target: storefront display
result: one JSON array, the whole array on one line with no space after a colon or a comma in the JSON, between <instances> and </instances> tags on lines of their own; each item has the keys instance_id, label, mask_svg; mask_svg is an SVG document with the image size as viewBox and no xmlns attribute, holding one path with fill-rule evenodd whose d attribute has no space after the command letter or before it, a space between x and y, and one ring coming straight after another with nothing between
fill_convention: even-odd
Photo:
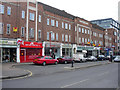
<instances>
[{"instance_id":1,"label":"storefront display","mask_svg":"<svg viewBox=\"0 0 120 90\"><path fill-rule=\"evenodd\" d=\"M42 50L43 46L42 48L42 43L34 42L27 42L25 41L21 42L21 41L16 43L20 44L20 63L31 62L33 62L34 59L39 56L42 56Z\"/></svg>"}]
</instances>

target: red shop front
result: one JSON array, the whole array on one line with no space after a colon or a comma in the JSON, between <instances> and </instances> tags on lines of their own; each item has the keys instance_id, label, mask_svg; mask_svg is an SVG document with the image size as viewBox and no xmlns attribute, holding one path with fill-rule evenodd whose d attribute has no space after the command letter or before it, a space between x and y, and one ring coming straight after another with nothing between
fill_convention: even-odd
<instances>
[{"instance_id":1,"label":"red shop front","mask_svg":"<svg viewBox=\"0 0 120 90\"><path fill-rule=\"evenodd\" d=\"M34 59L39 56L42 56L42 47L43 49L42 43L34 42L27 42L25 41L21 43L20 46L20 63L33 62Z\"/></svg>"}]
</instances>

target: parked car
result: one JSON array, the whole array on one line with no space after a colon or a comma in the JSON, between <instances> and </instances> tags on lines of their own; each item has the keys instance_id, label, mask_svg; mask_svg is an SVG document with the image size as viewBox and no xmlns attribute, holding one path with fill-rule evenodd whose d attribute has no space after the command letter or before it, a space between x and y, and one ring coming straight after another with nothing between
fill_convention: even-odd
<instances>
[{"instance_id":1,"label":"parked car","mask_svg":"<svg viewBox=\"0 0 120 90\"><path fill-rule=\"evenodd\" d=\"M87 61L97 61L97 58L95 56L91 56L87 58Z\"/></svg>"},{"instance_id":2,"label":"parked car","mask_svg":"<svg viewBox=\"0 0 120 90\"><path fill-rule=\"evenodd\" d=\"M84 54L73 54L73 58L75 62L86 62L87 60L88 59L84 57Z\"/></svg>"},{"instance_id":3,"label":"parked car","mask_svg":"<svg viewBox=\"0 0 120 90\"><path fill-rule=\"evenodd\" d=\"M109 60L110 58L110 56L106 56L105 59L105 60Z\"/></svg>"},{"instance_id":4,"label":"parked car","mask_svg":"<svg viewBox=\"0 0 120 90\"><path fill-rule=\"evenodd\" d=\"M63 56L65 57L62 56L56 59L59 60L59 63L63 63L68 64L66 63L70 63L74 60L69 56Z\"/></svg>"},{"instance_id":5,"label":"parked car","mask_svg":"<svg viewBox=\"0 0 120 90\"><path fill-rule=\"evenodd\" d=\"M40 56L42 57L38 57L33 60L33 63L36 64L42 64L44 66L47 64L53 64L57 65L59 61L55 59L51 58L53 57L47 56Z\"/></svg>"},{"instance_id":6,"label":"parked car","mask_svg":"<svg viewBox=\"0 0 120 90\"><path fill-rule=\"evenodd\" d=\"M116 56L113 60L115 62L120 62L120 56Z\"/></svg>"},{"instance_id":7,"label":"parked car","mask_svg":"<svg viewBox=\"0 0 120 90\"><path fill-rule=\"evenodd\" d=\"M100 55L96 58L101 61L104 60L105 60L105 56L104 55Z\"/></svg>"}]
</instances>

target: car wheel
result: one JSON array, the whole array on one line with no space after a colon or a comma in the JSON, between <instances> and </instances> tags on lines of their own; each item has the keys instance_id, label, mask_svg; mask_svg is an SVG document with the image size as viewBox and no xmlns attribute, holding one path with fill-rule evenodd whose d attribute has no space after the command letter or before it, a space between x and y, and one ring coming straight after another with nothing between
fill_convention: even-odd
<instances>
[{"instance_id":1,"label":"car wheel","mask_svg":"<svg viewBox=\"0 0 120 90\"><path fill-rule=\"evenodd\" d=\"M67 64L67 61L63 62L66 64Z\"/></svg>"},{"instance_id":2,"label":"car wheel","mask_svg":"<svg viewBox=\"0 0 120 90\"><path fill-rule=\"evenodd\" d=\"M59 62L55 62L55 65L59 64L57 63Z\"/></svg>"},{"instance_id":3,"label":"car wheel","mask_svg":"<svg viewBox=\"0 0 120 90\"><path fill-rule=\"evenodd\" d=\"M43 62L43 66L47 65L46 64L46 62Z\"/></svg>"}]
</instances>

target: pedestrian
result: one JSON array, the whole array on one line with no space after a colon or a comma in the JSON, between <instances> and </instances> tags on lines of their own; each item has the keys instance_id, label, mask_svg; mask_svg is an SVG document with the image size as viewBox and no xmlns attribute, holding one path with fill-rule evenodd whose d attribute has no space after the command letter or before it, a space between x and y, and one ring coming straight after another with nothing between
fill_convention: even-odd
<instances>
[{"instance_id":1,"label":"pedestrian","mask_svg":"<svg viewBox=\"0 0 120 90\"><path fill-rule=\"evenodd\" d=\"M53 52L52 58L55 59L55 54Z\"/></svg>"},{"instance_id":2,"label":"pedestrian","mask_svg":"<svg viewBox=\"0 0 120 90\"><path fill-rule=\"evenodd\" d=\"M110 55L110 62L112 62L113 57L114 56Z\"/></svg>"}]
</instances>

